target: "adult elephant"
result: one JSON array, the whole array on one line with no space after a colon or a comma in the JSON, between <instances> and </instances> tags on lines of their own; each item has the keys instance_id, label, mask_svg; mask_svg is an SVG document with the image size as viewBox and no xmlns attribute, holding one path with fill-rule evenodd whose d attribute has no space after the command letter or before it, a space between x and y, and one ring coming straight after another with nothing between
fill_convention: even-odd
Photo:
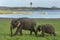
<instances>
[{"instance_id":1,"label":"adult elephant","mask_svg":"<svg viewBox=\"0 0 60 40\"><path fill-rule=\"evenodd\" d=\"M15 19L11 21L11 25L10 28L11 32L11 36L13 36L17 34L19 31L22 36L22 29L26 30L30 30L30 34L31 36L33 31L35 34L36 35L37 35L36 28L35 30L36 22L35 21L29 18L21 18L17 19L15 21ZM12 35L12 30L15 28L17 27L17 29L15 33L13 34Z\"/></svg>"}]
</instances>

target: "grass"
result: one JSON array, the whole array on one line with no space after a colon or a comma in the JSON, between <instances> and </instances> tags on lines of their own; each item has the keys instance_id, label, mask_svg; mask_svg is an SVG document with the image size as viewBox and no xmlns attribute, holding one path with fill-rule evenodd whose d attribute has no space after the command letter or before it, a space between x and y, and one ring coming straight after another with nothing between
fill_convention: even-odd
<instances>
[{"instance_id":1,"label":"grass","mask_svg":"<svg viewBox=\"0 0 60 40\"><path fill-rule=\"evenodd\" d=\"M53 20L49 19L46 19L42 20L44 19L39 20L35 20L38 26L40 24L44 24L48 23L53 25L55 29L56 33L56 37L52 36L50 36L46 34L46 35L47 36L43 37L38 36L36 37L33 32L33 35L29 35L29 31L25 30L23 30L23 35L22 36L20 35L19 34L13 37L10 37L10 28L9 30L10 26L10 20L6 20L8 19L4 20L0 20L0 40L60 40L60 19ZM37 34L40 35L40 33Z\"/></svg>"}]
</instances>

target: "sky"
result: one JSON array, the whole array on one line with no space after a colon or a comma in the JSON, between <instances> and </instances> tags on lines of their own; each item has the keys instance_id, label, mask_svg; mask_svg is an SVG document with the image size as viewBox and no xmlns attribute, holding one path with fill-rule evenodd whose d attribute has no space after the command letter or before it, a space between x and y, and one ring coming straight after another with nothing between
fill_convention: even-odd
<instances>
[{"instance_id":1,"label":"sky","mask_svg":"<svg viewBox=\"0 0 60 40\"><path fill-rule=\"evenodd\" d=\"M60 0L0 0L0 6L4 6L15 7L30 7L30 2L34 3L31 5L34 7L52 7L53 6L60 7Z\"/></svg>"}]
</instances>

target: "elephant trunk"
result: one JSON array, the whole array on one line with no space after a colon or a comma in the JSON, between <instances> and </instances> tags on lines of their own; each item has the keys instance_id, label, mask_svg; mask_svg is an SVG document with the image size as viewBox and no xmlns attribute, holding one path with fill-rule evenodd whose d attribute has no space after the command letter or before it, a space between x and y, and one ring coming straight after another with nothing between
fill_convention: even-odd
<instances>
[{"instance_id":1,"label":"elephant trunk","mask_svg":"<svg viewBox=\"0 0 60 40\"><path fill-rule=\"evenodd\" d=\"M11 25L10 27L11 37L12 35L12 29L13 29Z\"/></svg>"}]
</instances>

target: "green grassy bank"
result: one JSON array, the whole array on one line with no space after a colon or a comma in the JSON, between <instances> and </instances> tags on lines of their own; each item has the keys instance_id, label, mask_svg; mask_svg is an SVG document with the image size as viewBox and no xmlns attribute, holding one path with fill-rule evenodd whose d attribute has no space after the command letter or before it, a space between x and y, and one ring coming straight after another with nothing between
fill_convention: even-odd
<instances>
[{"instance_id":1,"label":"green grassy bank","mask_svg":"<svg viewBox=\"0 0 60 40\"><path fill-rule=\"evenodd\" d=\"M8 19L0 19L0 40L60 40L60 19L40 19L42 20L38 19L40 20L37 19L35 20L38 26L40 24L44 24L48 23L53 25L56 31L56 37L47 35L47 33L45 37L40 37L38 36L36 37L33 32L33 35L29 35L29 31L25 30L23 30L23 35L22 36L20 35L19 34L13 37L10 36L10 28L9 30L10 26L10 22L12 22ZM40 35L39 32L38 35Z\"/></svg>"}]
</instances>

